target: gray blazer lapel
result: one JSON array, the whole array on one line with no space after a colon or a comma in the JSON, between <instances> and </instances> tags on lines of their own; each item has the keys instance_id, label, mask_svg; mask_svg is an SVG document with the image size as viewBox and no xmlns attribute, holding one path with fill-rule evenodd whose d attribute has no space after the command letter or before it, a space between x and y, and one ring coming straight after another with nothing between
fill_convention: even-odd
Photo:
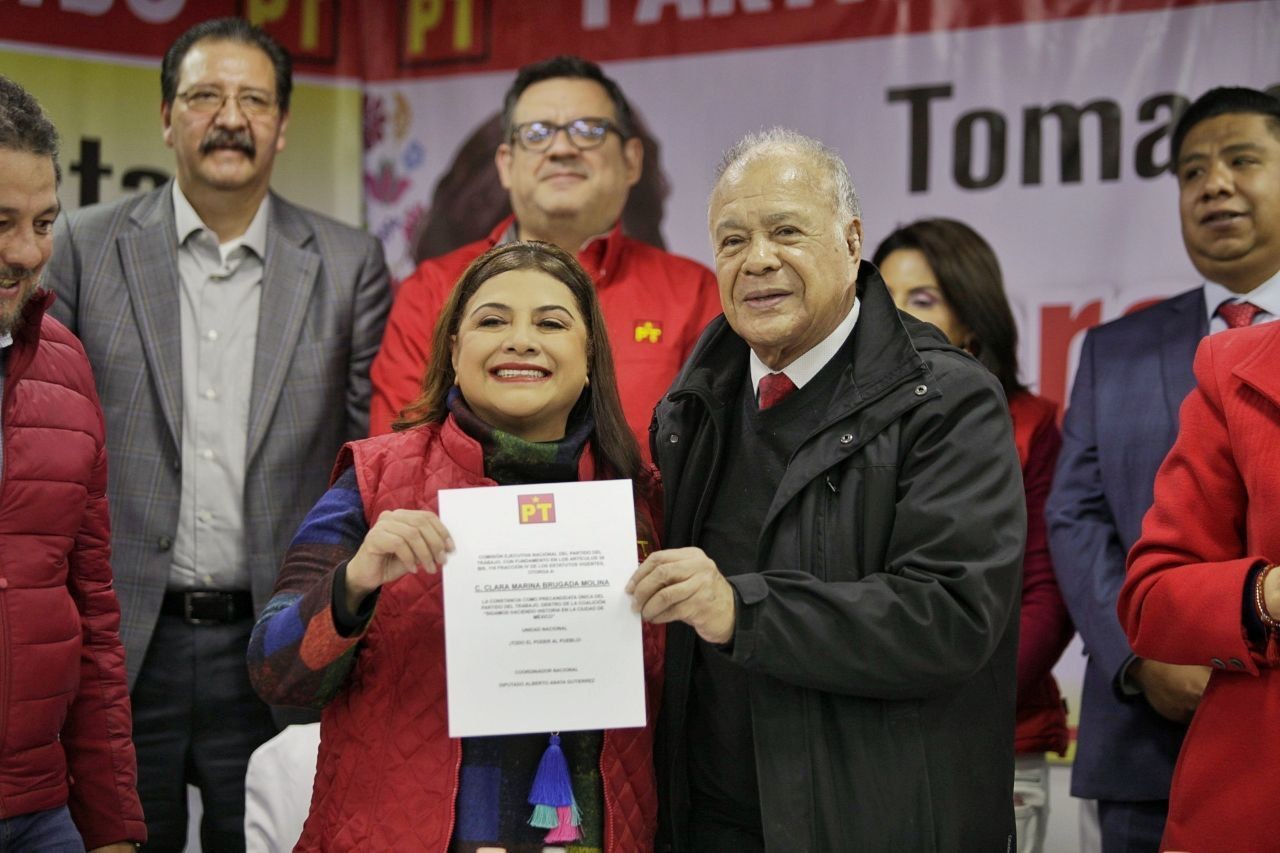
<instances>
[{"instance_id":1,"label":"gray blazer lapel","mask_svg":"<svg viewBox=\"0 0 1280 853\"><path fill-rule=\"evenodd\" d=\"M1162 326L1161 353L1162 379L1169 416L1169 421L1174 427L1175 434L1181 404L1194 385L1193 361L1196 349L1201 339L1208 334L1208 322L1204 307L1203 287L1172 298L1168 304L1171 309Z\"/></svg>"},{"instance_id":2,"label":"gray blazer lapel","mask_svg":"<svg viewBox=\"0 0 1280 853\"><path fill-rule=\"evenodd\" d=\"M121 234L116 240L119 257L146 360L159 395L162 412L177 448L181 446L182 395L179 277L176 253L176 228L170 193L155 193L151 207L140 205L131 218L134 228Z\"/></svg>"},{"instance_id":3,"label":"gray blazer lapel","mask_svg":"<svg viewBox=\"0 0 1280 853\"><path fill-rule=\"evenodd\" d=\"M303 248L314 238L310 228L289 204L273 194L267 237L267 245L254 361L252 394L250 404L246 465L251 464L263 441L281 394L295 348L303 327L311 294L316 284L320 268L318 254Z\"/></svg>"}]
</instances>

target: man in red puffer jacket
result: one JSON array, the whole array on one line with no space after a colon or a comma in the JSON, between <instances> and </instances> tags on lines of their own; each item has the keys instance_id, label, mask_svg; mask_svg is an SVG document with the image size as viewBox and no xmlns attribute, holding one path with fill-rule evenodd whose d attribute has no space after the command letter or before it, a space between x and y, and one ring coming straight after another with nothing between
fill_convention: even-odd
<instances>
[{"instance_id":1,"label":"man in red puffer jacket","mask_svg":"<svg viewBox=\"0 0 1280 853\"><path fill-rule=\"evenodd\" d=\"M52 225L59 211L56 132L33 98L18 85L0 75L0 561L0 850L129 851L147 837L136 789L136 770L117 603L110 572L104 422L88 361L79 342L63 325L43 315L53 296L37 287L52 250Z\"/></svg>"}]
</instances>

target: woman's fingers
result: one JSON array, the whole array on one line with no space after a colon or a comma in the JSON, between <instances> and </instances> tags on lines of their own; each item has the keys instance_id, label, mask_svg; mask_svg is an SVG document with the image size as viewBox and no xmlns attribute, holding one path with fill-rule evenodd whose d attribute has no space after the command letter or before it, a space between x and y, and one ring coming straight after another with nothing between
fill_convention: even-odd
<instances>
[{"instance_id":1,"label":"woman's fingers","mask_svg":"<svg viewBox=\"0 0 1280 853\"><path fill-rule=\"evenodd\" d=\"M454 546L452 538L438 516L431 511L399 509L382 512L366 536L360 550L381 563L381 577L376 579L376 585L380 586L408 573L416 572L419 567L431 572L446 561ZM360 561L360 568L364 567L366 561Z\"/></svg>"}]
</instances>

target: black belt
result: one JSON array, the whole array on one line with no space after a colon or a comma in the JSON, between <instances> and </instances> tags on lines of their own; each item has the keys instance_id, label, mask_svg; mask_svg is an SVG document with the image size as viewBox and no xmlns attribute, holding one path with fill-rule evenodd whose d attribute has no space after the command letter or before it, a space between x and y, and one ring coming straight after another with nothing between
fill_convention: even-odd
<instances>
[{"instance_id":1,"label":"black belt","mask_svg":"<svg viewBox=\"0 0 1280 853\"><path fill-rule=\"evenodd\" d=\"M247 591L191 590L187 591L169 591L165 593L161 609L161 614L181 617L190 624L225 624L253 618L253 603L251 593Z\"/></svg>"}]
</instances>

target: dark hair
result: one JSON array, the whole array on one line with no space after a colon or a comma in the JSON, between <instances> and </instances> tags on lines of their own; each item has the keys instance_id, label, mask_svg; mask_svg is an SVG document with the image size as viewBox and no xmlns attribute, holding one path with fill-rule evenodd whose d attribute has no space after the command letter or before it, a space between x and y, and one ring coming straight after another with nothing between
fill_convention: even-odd
<instances>
[{"instance_id":1,"label":"dark hair","mask_svg":"<svg viewBox=\"0 0 1280 853\"><path fill-rule=\"evenodd\" d=\"M58 161L59 141L57 130L44 112L37 100L20 85L4 75L0 75L0 148L50 157L53 163L56 180L60 184L61 173Z\"/></svg>"},{"instance_id":2,"label":"dark hair","mask_svg":"<svg viewBox=\"0 0 1280 853\"><path fill-rule=\"evenodd\" d=\"M921 220L898 228L879 244L872 261L878 267L893 251L914 249L921 252L937 279L940 289L956 316L973 334L972 352L997 377L1008 398L1026 388L1018 379L1017 347L1018 333L1004 288L1002 274L994 251L984 238L966 224L952 219L935 218Z\"/></svg>"},{"instance_id":3,"label":"dark hair","mask_svg":"<svg viewBox=\"0 0 1280 853\"><path fill-rule=\"evenodd\" d=\"M1171 140L1172 165L1176 169L1179 161L1183 142L1193 128L1204 121L1226 114L1257 114L1266 117L1272 133L1280 138L1280 99L1266 92L1244 87L1218 87L1205 92L1184 111L1176 123Z\"/></svg>"},{"instance_id":4,"label":"dark hair","mask_svg":"<svg viewBox=\"0 0 1280 853\"><path fill-rule=\"evenodd\" d=\"M290 56L278 42L260 28L239 17L226 17L203 21L191 27L176 39L164 54L161 71L162 102L171 105L176 96L181 65L190 49L197 43L204 40L234 42L256 47L266 54L274 68L276 84L276 99L282 114L288 112L292 88L292 64Z\"/></svg>"},{"instance_id":5,"label":"dark hair","mask_svg":"<svg viewBox=\"0 0 1280 853\"><path fill-rule=\"evenodd\" d=\"M540 270L568 287L587 326L587 374L590 379L590 402L594 425L591 445L597 471L619 478L638 478L641 466L639 448L623 414L606 328L591 279L572 256L550 243L530 241L502 244L490 249L470 264L450 293L436 322L422 394L402 412L392 429L404 430L426 423L443 423L448 414L446 396L457 381L451 358L453 341L458 332L467 303L485 282L503 273L518 270Z\"/></svg>"},{"instance_id":6,"label":"dark hair","mask_svg":"<svg viewBox=\"0 0 1280 853\"><path fill-rule=\"evenodd\" d=\"M530 64L520 68L513 83L504 96L502 123L504 140L509 140L514 130L513 116L516 103L525 90L536 83L551 79L564 78L586 79L597 83L605 90L613 104L617 128L625 141L635 135L635 128L630 106L619 86L594 63L576 56L562 55Z\"/></svg>"}]
</instances>

